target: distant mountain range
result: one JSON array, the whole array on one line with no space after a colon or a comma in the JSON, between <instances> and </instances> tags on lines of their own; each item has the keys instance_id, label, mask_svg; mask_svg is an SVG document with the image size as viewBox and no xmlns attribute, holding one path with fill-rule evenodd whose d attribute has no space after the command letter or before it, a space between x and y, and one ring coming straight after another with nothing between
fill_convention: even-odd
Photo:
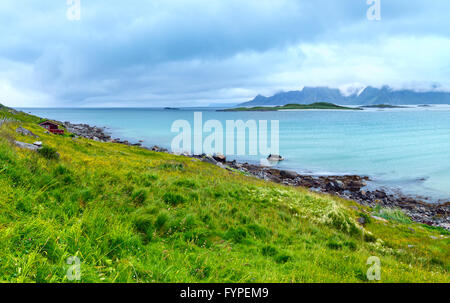
<instances>
[{"instance_id":1,"label":"distant mountain range","mask_svg":"<svg viewBox=\"0 0 450 303\"><path fill-rule=\"evenodd\" d=\"M339 89L324 87L305 87L300 91L280 92L271 97L267 97L259 95L252 100L238 105L241 106L262 106L283 105L295 103L300 104L309 104L319 102L327 102L344 105L374 105L378 104L401 105L439 104L450 104L450 92L437 92L433 91L427 92L418 92L411 90L395 90L388 86L384 86L379 88L369 86L350 95L344 95Z\"/></svg>"}]
</instances>

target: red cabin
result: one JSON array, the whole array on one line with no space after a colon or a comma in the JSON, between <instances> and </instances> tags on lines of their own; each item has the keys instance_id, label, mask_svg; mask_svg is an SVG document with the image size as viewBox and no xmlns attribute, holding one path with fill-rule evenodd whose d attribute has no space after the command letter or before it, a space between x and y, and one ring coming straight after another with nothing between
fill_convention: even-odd
<instances>
[{"instance_id":1,"label":"red cabin","mask_svg":"<svg viewBox=\"0 0 450 303\"><path fill-rule=\"evenodd\" d=\"M54 134L64 134L64 130L58 129L59 125L53 122L49 121L45 121L45 122L38 124L42 127L46 129L50 132Z\"/></svg>"}]
</instances>

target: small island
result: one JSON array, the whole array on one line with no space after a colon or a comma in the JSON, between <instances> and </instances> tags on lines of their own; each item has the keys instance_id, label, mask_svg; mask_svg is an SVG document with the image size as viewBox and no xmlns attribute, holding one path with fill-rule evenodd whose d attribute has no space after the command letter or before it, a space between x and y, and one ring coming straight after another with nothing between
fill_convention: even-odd
<instances>
[{"instance_id":1,"label":"small island","mask_svg":"<svg viewBox=\"0 0 450 303\"><path fill-rule=\"evenodd\" d=\"M255 107L242 107L219 110L218 111L230 112L245 111L269 111L292 110L363 110L360 108L354 108L341 106L330 103L324 102L316 102L318 103L306 104L289 104L282 106L265 107L261 106Z\"/></svg>"},{"instance_id":2,"label":"small island","mask_svg":"<svg viewBox=\"0 0 450 303\"><path fill-rule=\"evenodd\" d=\"M387 104L377 104L375 105L371 105L361 106L361 108L382 108L380 109L389 108L391 109L396 108L409 108L405 106L399 106Z\"/></svg>"}]
</instances>

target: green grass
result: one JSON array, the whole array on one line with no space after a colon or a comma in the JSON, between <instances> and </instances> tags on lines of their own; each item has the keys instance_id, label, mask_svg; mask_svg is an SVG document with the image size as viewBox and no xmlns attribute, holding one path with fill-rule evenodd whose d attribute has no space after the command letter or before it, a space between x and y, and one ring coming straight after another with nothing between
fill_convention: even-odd
<instances>
[{"instance_id":1,"label":"green grass","mask_svg":"<svg viewBox=\"0 0 450 303\"><path fill-rule=\"evenodd\" d=\"M381 260L381 282L449 282L449 237L436 230L387 214L388 223L372 219L364 228L355 222L361 214L374 211L350 201L259 180L189 158L153 152L135 147L48 134L36 124L40 119L20 113L5 113L20 121L3 124L0 129L0 282L67 282L68 258L77 255L81 260L81 282L366 282L367 257L378 256ZM38 135L45 146L55 149L59 154L59 158L47 157L35 152L16 148L10 141L17 140L30 143L37 140L16 134L15 130L20 124Z\"/></svg>"},{"instance_id":2,"label":"green grass","mask_svg":"<svg viewBox=\"0 0 450 303\"><path fill-rule=\"evenodd\" d=\"M401 210L399 209L395 209L383 208L376 207L375 210L374 215L383 218L387 220L394 221L402 223L410 223L412 222L410 218Z\"/></svg>"},{"instance_id":3,"label":"green grass","mask_svg":"<svg viewBox=\"0 0 450 303\"><path fill-rule=\"evenodd\" d=\"M52 159L56 159L59 157L57 152L56 149L48 146L43 146L42 148L38 150L38 153L43 157L50 160Z\"/></svg>"},{"instance_id":4,"label":"green grass","mask_svg":"<svg viewBox=\"0 0 450 303\"><path fill-rule=\"evenodd\" d=\"M318 102L311 104L288 104L283 106L265 107L260 106L258 107L243 107L227 109L220 111L269 111L290 110L310 110L314 109L325 110L361 110L361 108L355 108L345 107L325 102Z\"/></svg>"}]
</instances>

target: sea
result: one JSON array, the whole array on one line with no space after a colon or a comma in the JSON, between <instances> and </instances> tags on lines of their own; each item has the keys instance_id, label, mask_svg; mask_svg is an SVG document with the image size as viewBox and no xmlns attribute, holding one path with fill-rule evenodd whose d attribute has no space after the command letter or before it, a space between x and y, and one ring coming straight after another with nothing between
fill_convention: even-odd
<instances>
[{"instance_id":1,"label":"sea","mask_svg":"<svg viewBox=\"0 0 450 303\"><path fill-rule=\"evenodd\" d=\"M354 174L367 176L373 179L369 186L382 187L386 190L423 198L432 203L450 201L450 105L432 105L430 106L410 106L406 108L351 110L302 110L267 112L224 112L212 107L198 108L19 108L25 112L46 118L105 127L107 132L114 138L126 139L134 143L143 140L143 145L149 147L156 145L170 149L173 141L180 131L172 131L175 121L187 121L192 127L192 142L195 132L201 132L204 140L210 133L203 131L201 126L195 130L194 116L201 112L202 126L209 120L219 121L224 127L224 146L229 135L226 130L227 121L255 121L259 127L259 121L268 121L269 144L272 137L270 133L272 121L278 121L278 133L279 153L285 160L275 165L278 169L290 169L304 174L319 175L337 175ZM243 155L228 154L227 158L259 164L268 156L264 154L251 155L247 150ZM253 143L248 132L245 138L247 148Z\"/></svg>"}]
</instances>

